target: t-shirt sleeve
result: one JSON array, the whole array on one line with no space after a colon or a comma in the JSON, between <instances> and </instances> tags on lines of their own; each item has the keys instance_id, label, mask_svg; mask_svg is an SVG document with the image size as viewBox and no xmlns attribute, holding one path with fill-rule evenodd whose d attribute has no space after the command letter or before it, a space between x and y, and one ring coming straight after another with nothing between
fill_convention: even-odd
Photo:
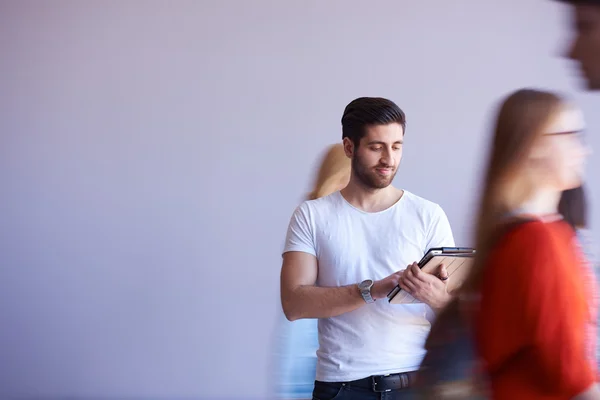
<instances>
[{"instance_id":1,"label":"t-shirt sleeve","mask_svg":"<svg viewBox=\"0 0 600 400\"><path fill-rule=\"evenodd\" d=\"M455 243L451 227L447 216L443 210L439 205L436 205L432 217L428 232L426 248L424 249L425 253L428 249L438 247L454 247Z\"/></svg>"},{"instance_id":2,"label":"t-shirt sleeve","mask_svg":"<svg viewBox=\"0 0 600 400\"><path fill-rule=\"evenodd\" d=\"M290 220L288 227L283 253L295 251L308 253L316 257L316 250L313 230L310 217L310 211L306 202L296 208Z\"/></svg>"},{"instance_id":3,"label":"t-shirt sleeve","mask_svg":"<svg viewBox=\"0 0 600 400\"><path fill-rule=\"evenodd\" d=\"M511 362L517 363L529 377L537 382L536 387L545 388L549 393L559 393L570 398L584 391L595 381L594 371L585 355L585 329L587 321L587 305L578 269L571 265L565 265L565 260L570 260L565 249L556 244L547 229L540 222L521 227L499 251L493 253L496 258L493 269L486 271L482 289L481 313L479 319L481 351L491 371L499 370Z\"/></svg>"}]
</instances>

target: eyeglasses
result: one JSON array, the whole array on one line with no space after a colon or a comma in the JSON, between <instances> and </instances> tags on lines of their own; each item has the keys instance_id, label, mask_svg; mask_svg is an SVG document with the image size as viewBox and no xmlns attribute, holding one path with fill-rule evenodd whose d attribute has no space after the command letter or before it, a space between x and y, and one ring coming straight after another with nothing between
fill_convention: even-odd
<instances>
[{"instance_id":1,"label":"eyeglasses","mask_svg":"<svg viewBox=\"0 0 600 400\"><path fill-rule=\"evenodd\" d=\"M565 132L560 132L546 133L542 135L545 136L568 136L579 140L582 144L586 145L587 143L586 136L583 131L569 131Z\"/></svg>"}]
</instances>

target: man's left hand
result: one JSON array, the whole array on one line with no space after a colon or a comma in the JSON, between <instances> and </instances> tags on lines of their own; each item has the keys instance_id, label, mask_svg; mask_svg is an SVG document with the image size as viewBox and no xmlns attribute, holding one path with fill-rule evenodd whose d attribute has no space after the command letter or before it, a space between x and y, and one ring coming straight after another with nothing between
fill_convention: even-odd
<instances>
[{"instance_id":1,"label":"man's left hand","mask_svg":"<svg viewBox=\"0 0 600 400\"><path fill-rule=\"evenodd\" d=\"M400 278L399 283L400 287L417 299L429 305L436 312L442 309L450 300L451 296L447 291L448 274L444 265L439 265L437 276L422 271L416 262L407 267Z\"/></svg>"}]
</instances>

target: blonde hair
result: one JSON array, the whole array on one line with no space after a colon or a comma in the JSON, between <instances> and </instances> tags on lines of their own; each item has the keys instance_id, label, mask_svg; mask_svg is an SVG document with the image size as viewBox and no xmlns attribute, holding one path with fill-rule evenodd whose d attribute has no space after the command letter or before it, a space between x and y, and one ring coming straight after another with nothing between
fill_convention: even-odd
<instances>
[{"instance_id":1,"label":"blonde hair","mask_svg":"<svg viewBox=\"0 0 600 400\"><path fill-rule=\"evenodd\" d=\"M330 146L322 160L318 173L315 180L313 189L307 197L311 200L326 196L338 190L340 190L349 182L351 171L351 160L346 156L342 143Z\"/></svg>"},{"instance_id":2,"label":"blonde hair","mask_svg":"<svg viewBox=\"0 0 600 400\"><path fill-rule=\"evenodd\" d=\"M475 239L477 254L470 276L466 279L462 292L474 294L478 292L489 254L502 234L507 223L506 216L517 209L531 196L535 186L534 177L529 171L527 163L536 142L545 132L564 106L564 100L554 93L529 89L522 89L513 93L505 99L498 113L488 164L475 231Z\"/></svg>"}]
</instances>

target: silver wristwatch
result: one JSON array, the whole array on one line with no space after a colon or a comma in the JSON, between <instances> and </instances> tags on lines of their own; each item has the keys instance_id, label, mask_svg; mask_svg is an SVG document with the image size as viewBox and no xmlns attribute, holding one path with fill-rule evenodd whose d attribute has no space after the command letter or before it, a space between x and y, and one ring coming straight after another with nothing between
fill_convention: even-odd
<instances>
[{"instance_id":1,"label":"silver wristwatch","mask_svg":"<svg viewBox=\"0 0 600 400\"><path fill-rule=\"evenodd\" d=\"M373 280L367 279L358 284L358 287L362 296L366 303L371 303L375 302L371 294L371 289L373 285Z\"/></svg>"}]
</instances>

